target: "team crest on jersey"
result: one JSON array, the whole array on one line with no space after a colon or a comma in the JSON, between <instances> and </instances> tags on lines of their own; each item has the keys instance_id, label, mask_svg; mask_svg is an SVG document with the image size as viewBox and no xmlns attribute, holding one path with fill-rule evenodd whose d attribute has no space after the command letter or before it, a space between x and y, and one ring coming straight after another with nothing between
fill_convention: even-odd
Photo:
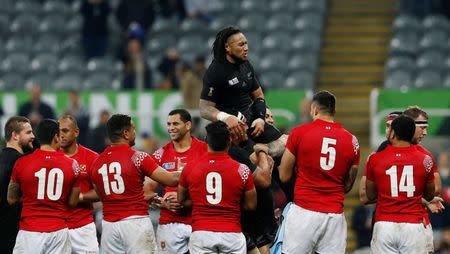
<instances>
[{"instance_id":1,"label":"team crest on jersey","mask_svg":"<svg viewBox=\"0 0 450 254\"><path fill-rule=\"evenodd\" d=\"M150 156L146 153L144 152L138 151L133 154L132 159L133 162L136 167L140 167L143 160L147 157L149 157Z\"/></svg>"},{"instance_id":2,"label":"team crest on jersey","mask_svg":"<svg viewBox=\"0 0 450 254\"><path fill-rule=\"evenodd\" d=\"M423 164L427 172L430 172L433 167L433 162L432 158L428 155L426 155L423 161Z\"/></svg>"},{"instance_id":3,"label":"team crest on jersey","mask_svg":"<svg viewBox=\"0 0 450 254\"><path fill-rule=\"evenodd\" d=\"M165 241L160 241L160 244L161 250L165 251L166 249L166 245Z\"/></svg>"},{"instance_id":4,"label":"team crest on jersey","mask_svg":"<svg viewBox=\"0 0 450 254\"><path fill-rule=\"evenodd\" d=\"M79 176L80 172L80 168L78 162L75 160L73 160L73 162L72 166L75 176Z\"/></svg>"},{"instance_id":5,"label":"team crest on jersey","mask_svg":"<svg viewBox=\"0 0 450 254\"><path fill-rule=\"evenodd\" d=\"M163 162L162 167L167 170L175 169L175 162L166 162L168 163L164 163Z\"/></svg>"},{"instance_id":6,"label":"team crest on jersey","mask_svg":"<svg viewBox=\"0 0 450 254\"><path fill-rule=\"evenodd\" d=\"M246 183L248 179L250 172L249 168L244 164L240 164L239 168L238 169L239 174L244 183Z\"/></svg>"},{"instance_id":7,"label":"team crest on jersey","mask_svg":"<svg viewBox=\"0 0 450 254\"><path fill-rule=\"evenodd\" d=\"M163 155L164 151L164 150L165 149L161 148L157 150L153 153L153 157L157 160L160 161Z\"/></svg>"},{"instance_id":8,"label":"team crest on jersey","mask_svg":"<svg viewBox=\"0 0 450 254\"><path fill-rule=\"evenodd\" d=\"M235 77L233 78L229 80L228 79L228 84L231 86L233 86L237 84L238 82L239 84L239 81L237 77Z\"/></svg>"},{"instance_id":9,"label":"team crest on jersey","mask_svg":"<svg viewBox=\"0 0 450 254\"><path fill-rule=\"evenodd\" d=\"M352 137L352 141L354 153L357 154L360 149L360 147L359 143L357 139L353 134Z\"/></svg>"}]
</instances>

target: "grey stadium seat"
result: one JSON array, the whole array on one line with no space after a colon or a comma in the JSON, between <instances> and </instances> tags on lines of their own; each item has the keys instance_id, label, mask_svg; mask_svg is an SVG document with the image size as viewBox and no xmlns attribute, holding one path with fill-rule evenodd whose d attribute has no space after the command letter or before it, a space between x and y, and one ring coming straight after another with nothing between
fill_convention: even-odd
<instances>
[{"instance_id":1,"label":"grey stadium seat","mask_svg":"<svg viewBox=\"0 0 450 254\"><path fill-rule=\"evenodd\" d=\"M61 52L64 52L64 54L77 54L82 55L81 40L79 33L75 34L65 38L61 41L60 42L60 48ZM112 40L112 39L113 38L109 39Z\"/></svg>"},{"instance_id":2,"label":"grey stadium seat","mask_svg":"<svg viewBox=\"0 0 450 254\"><path fill-rule=\"evenodd\" d=\"M315 13L305 13L295 20L294 25L295 29L301 31L311 31L319 33L321 33L323 29L323 16Z\"/></svg>"},{"instance_id":3,"label":"grey stadium seat","mask_svg":"<svg viewBox=\"0 0 450 254\"><path fill-rule=\"evenodd\" d=\"M241 17L238 23L238 27L243 31L261 32L265 30L263 24L265 24L266 18L265 16L259 13L251 13L249 14Z\"/></svg>"},{"instance_id":4,"label":"grey stadium seat","mask_svg":"<svg viewBox=\"0 0 450 254\"><path fill-rule=\"evenodd\" d=\"M44 53L57 54L60 52L60 44L59 46L60 41L56 36L49 34L43 34L33 45L33 52L36 54Z\"/></svg>"},{"instance_id":5,"label":"grey stadium seat","mask_svg":"<svg viewBox=\"0 0 450 254\"><path fill-rule=\"evenodd\" d=\"M43 90L47 90L49 91L53 90L53 86L52 85L55 79L55 76L46 72L41 72L43 73L37 73L28 78L25 84L26 87L29 84L34 84L36 83L40 85Z\"/></svg>"},{"instance_id":6,"label":"grey stadium seat","mask_svg":"<svg viewBox=\"0 0 450 254\"><path fill-rule=\"evenodd\" d=\"M177 47L179 51L183 54L183 53L190 53L195 54L206 53L204 52L208 50L209 46L205 44L207 43L202 37L198 36L187 36L180 38L177 44Z\"/></svg>"},{"instance_id":7,"label":"grey stadium seat","mask_svg":"<svg viewBox=\"0 0 450 254\"><path fill-rule=\"evenodd\" d=\"M94 73L88 76L83 83L83 88L86 89L91 90L110 89L112 86L113 79L112 76L107 73L104 73L100 72L98 73Z\"/></svg>"},{"instance_id":8,"label":"grey stadium seat","mask_svg":"<svg viewBox=\"0 0 450 254\"><path fill-rule=\"evenodd\" d=\"M179 32L180 32L182 36L185 35L190 35L209 36L211 33L206 23L196 19L184 19L179 28Z\"/></svg>"},{"instance_id":9,"label":"grey stadium seat","mask_svg":"<svg viewBox=\"0 0 450 254\"><path fill-rule=\"evenodd\" d=\"M48 15L56 14L65 15L71 14L72 11L70 7L65 1L55 0L48 0L44 3L43 8L44 12Z\"/></svg>"},{"instance_id":10,"label":"grey stadium seat","mask_svg":"<svg viewBox=\"0 0 450 254\"><path fill-rule=\"evenodd\" d=\"M285 77L284 75L278 72L274 71L271 71L263 73L259 76L261 84L264 89L281 88L282 88L284 83Z\"/></svg>"},{"instance_id":11,"label":"grey stadium seat","mask_svg":"<svg viewBox=\"0 0 450 254\"><path fill-rule=\"evenodd\" d=\"M283 54L282 53L278 51L274 51L265 55L260 59L259 66L259 71L263 72L270 71L276 71L280 73L286 72L285 67L288 60L287 55Z\"/></svg>"},{"instance_id":12,"label":"grey stadium seat","mask_svg":"<svg viewBox=\"0 0 450 254\"><path fill-rule=\"evenodd\" d=\"M57 90L75 90L73 89L79 90L82 85L82 81L81 77L75 74L65 74L56 79L53 83L53 88Z\"/></svg>"},{"instance_id":13,"label":"grey stadium seat","mask_svg":"<svg viewBox=\"0 0 450 254\"><path fill-rule=\"evenodd\" d=\"M276 49L284 51L290 50L291 48L290 41L291 43L292 39L290 35L286 33L281 32L275 32L277 33L272 33L268 34L263 40L262 43L262 49L265 50L271 50Z\"/></svg>"},{"instance_id":14,"label":"grey stadium seat","mask_svg":"<svg viewBox=\"0 0 450 254\"><path fill-rule=\"evenodd\" d=\"M30 65L29 57L27 54L21 53L15 53L8 55L4 60L2 64L2 70L7 72L12 71L19 72L17 73L25 74L29 72L29 63Z\"/></svg>"},{"instance_id":15,"label":"grey stadium seat","mask_svg":"<svg viewBox=\"0 0 450 254\"><path fill-rule=\"evenodd\" d=\"M273 13L285 13L289 12L293 9L294 5L293 1L287 0L270 0L269 3L268 9Z\"/></svg>"},{"instance_id":16,"label":"grey stadium seat","mask_svg":"<svg viewBox=\"0 0 450 254\"><path fill-rule=\"evenodd\" d=\"M87 70L85 66L86 66L84 62L80 57L79 55L68 55L61 59L58 65L58 68L59 72L64 73L73 73L84 74Z\"/></svg>"},{"instance_id":17,"label":"grey stadium seat","mask_svg":"<svg viewBox=\"0 0 450 254\"><path fill-rule=\"evenodd\" d=\"M304 13L314 12L317 13L324 15L326 11L327 7L327 5L326 0L300 0L296 2L296 9L301 12Z\"/></svg>"},{"instance_id":18,"label":"grey stadium seat","mask_svg":"<svg viewBox=\"0 0 450 254\"><path fill-rule=\"evenodd\" d=\"M440 71L444 66L445 61L444 57L441 52L435 51L427 51L418 56L416 60L416 66L420 69L431 69L438 70Z\"/></svg>"},{"instance_id":19,"label":"grey stadium seat","mask_svg":"<svg viewBox=\"0 0 450 254\"><path fill-rule=\"evenodd\" d=\"M245 32L245 36L248 42L248 46L249 48L250 54L253 54L253 52L258 52L260 51L262 47L262 42L261 44L262 39L261 34L256 32Z\"/></svg>"},{"instance_id":20,"label":"grey stadium seat","mask_svg":"<svg viewBox=\"0 0 450 254\"><path fill-rule=\"evenodd\" d=\"M417 17L416 17L409 15L400 15L395 18L395 19L393 23L393 29L394 33L401 32L409 31L413 31L415 32L420 30L421 26L421 24Z\"/></svg>"},{"instance_id":21,"label":"grey stadium seat","mask_svg":"<svg viewBox=\"0 0 450 254\"><path fill-rule=\"evenodd\" d=\"M432 30L425 33L420 41L419 45L422 50L433 49L442 50L446 49L448 36L445 30Z\"/></svg>"},{"instance_id":22,"label":"grey stadium seat","mask_svg":"<svg viewBox=\"0 0 450 254\"><path fill-rule=\"evenodd\" d=\"M390 50L392 54L408 54L412 55L416 53L418 49L418 40L417 33L411 32L403 32L395 34L394 34L390 42Z\"/></svg>"},{"instance_id":23,"label":"grey stadium seat","mask_svg":"<svg viewBox=\"0 0 450 254\"><path fill-rule=\"evenodd\" d=\"M392 89L411 88L412 86L412 75L410 72L403 70L398 70L388 74L385 79L385 85L384 83L385 88Z\"/></svg>"},{"instance_id":24,"label":"grey stadium seat","mask_svg":"<svg viewBox=\"0 0 450 254\"><path fill-rule=\"evenodd\" d=\"M444 79L443 84L444 88L450 88L450 72Z\"/></svg>"},{"instance_id":25,"label":"grey stadium seat","mask_svg":"<svg viewBox=\"0 0 450 254\"><path fill-rule=\"evenodd\" d=\"M417 88L433 88L442 87L442 82L440 73L438 71L430 70L425 70L420 72L419 72L414 82L414 86Z\"/></svg>"},{"instance_id":26,"label":"grey stadium seat","mask_svg":"<svg viewBox=\"0 0 450 254\"><path fill-rule=\"evenodd\" d=\"M10 31L9 30L9 23L10 23L9 19L10 19L9 15L5 14L0 14L0 34L3 36L8 35Z\"/></svg>"},{"instance_id":27,"label":"grey stadium seat","mask_svg":"<svg viewBox=\"0 0 450 254\"><path fill-rule=\"evenodd\" d=\"M299 51L312 52L316 52L320 50L321 46L321 42L320 35L315 33L309 32L304 32L297 36L292 39L291 44L293 50Z\"/></svg>"},{"instance_id":28,"label":"grey stadium seat","mask_svg":"<svg viewBox=\"0 0 450 254\"><path fill-rule=\"evenodd\" d=\"M90 72L103 72L114 73L116 70L116 68L112 59L104 58L93 58L89 60L87 64L87 70Z\"/></svg>"},{"instance_id":29,"label":"grey stadium seat","mask_svg":"<svg viewBox=\"0 0 450 254\"><path fill-rule=\"evenodd\" d=\"M294 19L293 16L289 15L289 13L281 13L271 16L267 21L265 27L270 31L276 32L280 31L289 32L292 30L292 24L294 23Z\"/></svg>"},{"instance_id":30,"label":"grey stadium seat","mask_svg":"<svg viewBox=\"0 0 450 254\"><path fill-rule=\"evenodd\" d=\"M36 33L37 31L38 26L39 22L36 16L34 16L27 14L21 14L14 19L10 25L10 30L12 33L19 34L23 34L32 35Z\"/></svg>"},{"instance_id":31,"label":"grey stadium seat","mask_svg":"<svg viewBox=\"0 0 450 254\"><path fill-rule=\"evenodd\" d=\"M30 49L31 49L33 44L33 40L32 37L18 35L20 36L14 36L9 38L4 47L4 48L7 53L29 53Z\"/></svg>"},{"instance_id":32,"label":"grey stadium seat","mask_svg":"<svg viewBox=\"0 0 450 254\"><path fill-rule=\"evenodd\" d=\"M176 45L176 37L172 34L162 34L158 36L149 40L146 48L148 52L148 53L152 54L156 53L163 52L169 47L172 47Z\"/></svg>"},{"instance_id":33,"label":"grey stadium seat","mask_svg":"<svg viewBox=\"0 0 450 254\"><path fill-rule=\"evenodd\" d=\"M318 63L318 59L317 55L313 53L309 53L305 52L304 54L297 55L291 56L291 57L288 62L287 67L290 72L294 72L302 70L307 70L313 73L317 73Z\"/></svg>"},{"instance_id":34,"label":"grey stadium seat","mask_svg":"<svg viewBox=\"0 0 450 254\"><path fill-rule=\"evenodd\" d=\"M2 91L15 90L23 90L25 86L24 82L25 82L22 77L22 75L15 73L8 73L0 78L0 88Z\"/></svg>"},{"instance_id":35,"label":"grey stadium seat","mask_svg":"<svg viewBox=\"0 0 450 254\"><path fill-rule=\"evenodd\" d=\"M39 27L39 31L42 33L63 34L66 32L66 19L63 15L56 14L47 16L40 22Z\"/></svg>"},{"instance_id":36,"label":"grey stadium seat","mask_svg":"<svg viewBox=\"0 0 450 254\"><path fill-rule=\"evenodd\" d=\"M158 36L159 34L174 33L178 30L178 26L177 23L171 20L165 19L157 19L154 23L152 27L152 31L150 35L150 38Z\"/></svg>"},{"instance_id":37,"label":"grey stadium seat","mask_svg":"<svg viewBox=\"0 0 450 254\"><path fill-rule=\"evenodd\" d=\"M211 33L216 33L223 28L227 26L236 26L237 24L237 18L233 15L228 13L224 13L224 15L217 14L219 15L213 19L209 24L209 29L213 32Z\"/></svg>"},{"instance_id":38,"label":"grey stadium seat","mask_svg":"<svg viewBox=\"0 0 450 254\"><path fill-rule=\"evenodd\" d=\"M445 16L439 15L430 15L426 17L423 20L422 24L424 31L433 30L435 29L446 30L450 29L450 27L449 22Z\"/></svg>"},{"instance_id":39,"label":"grey stadium seat","mask_svg":"<svg viewBox=\"0 0 450 254\"><path fill-rule=\"evenodd\" d=\"M243 0L241 3L240 9L245 12L248 13L261 13L265 11L266 11L266 5L265 1L261 0L262 1L254 0Z\"/></svg>"},{"instance_id":40,"label":"grey stadium seat","mask_svg":"<svg viewBox=\"0 0 450 254\"><path fill-rule=\"evenodd\" d=\"M291 73L287 78L284 84L284 88L291 89L310 89L314 88L315 84L315 76L316 75L311 72L307 71L300 71L292 73Z\"/></svg>"},{"instance_id":41,"label":"grey stadium seat","mask_svg":"<svg viewBox=\"0 0 450 254\"><path fill-rule=\"evenodd\" d=\"M388 74L398 70L404 70L409 72L413 72L415 70L416 64L414 60L410 57L406 56L393 56L389 58L388 58L387 62L385 66L385 74L388 75Z\"/></svg>"},{"instance_id":42,"label":"grey stadium seat","mask_svg":"<svg viewBox=\"0 0 450 254\"><path fill-rule=\"evenodd\" d=\"M0 14L5 15L10 15L14 13L14 1L10 0L4 0L0 5Z\"/></svg>"},{"instance_id":43,"label":"grey stadium seat","mask_svg":"<svg viewBox=\"0 0 450 254\"><path fill-rule=\"evenodd\" d=\"M41 14L42 7L41 6L37 1L21 0L15 2L14 9L15 13L20 14L25 14L32 15L36 16Z\"/></svg>"},{"instance_id":44,"label":"grey stadium seat","mask_svg":"<svg viewBox=\"0 0 450 254\"><path fill-rule=\"evenodd\" d=\"M67 34L80 33L83 21L82 17L79 15L75 15L77 16L73 16L69 21L66 26L66 30Z\"/></svg>"},{"instance_id":45,"label":"grey stadium seat","mask_svg":"<svg viewBox=\"0 0 450 254\"><path fill-rule=\"evenodd\" d=\"M57 56L52 54L46 53L42 53L38 55L31 61L30 69L34 72L41 72L56 73L58 69L58 63L59 61Z\"/></svg>"}]
</instances>

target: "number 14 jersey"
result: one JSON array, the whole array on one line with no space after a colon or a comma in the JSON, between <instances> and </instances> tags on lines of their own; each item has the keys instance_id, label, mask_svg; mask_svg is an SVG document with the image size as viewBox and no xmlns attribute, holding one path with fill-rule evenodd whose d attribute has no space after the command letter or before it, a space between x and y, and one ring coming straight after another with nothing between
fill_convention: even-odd
<instances>
[{"instance_id":1,"label":"number 14 jersey","mask_svg":"<svg viewBox=\"0 0 450 254\"><path fill-rule=\"evenodd\" d=\"M359 165L360 153L358 139L338 124L317 119L311 123L305 124L297 127L292 130L287 141L286 148L296 157L297 175L294 190L294 201L296 205L308 210L325 213L343 213L344 187L344 183L345 177L352 165Z\"/></svg>"}]
</instances>

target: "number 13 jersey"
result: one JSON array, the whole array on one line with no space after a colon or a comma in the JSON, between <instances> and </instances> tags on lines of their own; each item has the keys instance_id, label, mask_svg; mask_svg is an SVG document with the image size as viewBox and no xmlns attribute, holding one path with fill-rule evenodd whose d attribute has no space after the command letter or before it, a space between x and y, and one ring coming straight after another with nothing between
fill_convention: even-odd
<instances>
[{"instance_id":1,"label":"number 13 jersey","mask_svg":"<svg viewBox=\"0 0 450 254\"><path fill-rule=\"evenodd\" d=\"M133 150L130 146L126 145L109 146L92 165L90 174L92 181L100 192L103 205L103 209L104 221L113 222L132 216L148 216L148 203L144 199L143 184L144 180L144 176L151 176L154 171L158 166L148 153Z\"/></svg>"},{"instance_id":2,"label":"number 13 jersey","mask_svg":"<svg viewBox=\"0 0 450 254\"><path fill-rule=\"evenodd\" d=\"M296 205L308 210L325 213L343 213L344 185L345 176L353 165L359 165L360 153L358 139L338 124L317 119L311 123L305 124L292 129L287 142L286 147L296 158L297 176L294 189L294 201Z\"/></svg>"}]
</instances>

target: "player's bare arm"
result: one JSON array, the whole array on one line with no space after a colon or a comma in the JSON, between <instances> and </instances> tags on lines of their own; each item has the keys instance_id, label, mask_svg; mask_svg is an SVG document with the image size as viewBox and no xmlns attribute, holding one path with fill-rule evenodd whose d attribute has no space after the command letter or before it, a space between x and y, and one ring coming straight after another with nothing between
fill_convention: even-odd
<instances>
[{"instance_id":1,"label":"player's bare arm","mask_svg":"<svg viewBox=\"0 0 450 254\"><path fill-rule=\"evenodd\" d=\"M188 193L188 189L180 185L178 185L178 188L177 199L180 204L185 205L185 203L190 201L190 200L188 201L189 196Z\"/></svg>"},{"instance_id":2,"label":"player's bare arm","mask_svg":"<svg viewBox=\"0 0 450 254\"><path fill-rule=\"evenodd\" d=\"M10 205L14 205L20 203L22 194L21 193L19 184L16 182L10 181L9 186L8 184L7 200Z\"/></svg>"},{"instance_id":3,"label":"player's bare arm","mask_svg":"<svg viewBox=\"0 0 450 254\"><path fill-rule=\"evenodd\" d=\"M360 202L364 205L375 203L377 199L370 201L368 199L366 193L366 176L362 176L360 180L359 189L359 196Z\"/></svg>"},{"instance_id":4,"label":"player's bare arm","mask_svg":"<svg viewBox=\"0 0 450 254\"><path fill-rule=\"evenodd\" d=\"M439 196L441 195L442 185L440 176L438 172L435 172L434 175L435 193L435 197L430 201L429 202L422 198L422 204L426 206L432 213L442 213L445 208L443 204L443 199Z\"/></svg>"},{"instance_id":5,"label":"player's bare arm","mask_svg":"<svg viewBox=\"0 0 450 254\"><path fill-rule=\"evenodd\" d=\"M217 121L217 115L220 111L216 109L215 105L217 105L213 102L207 100L201 99L200 98L199 105L200 113L202 118L212 121Z\"/></svg>"},{"instance_id":6,"label":"player's bare arm","mask_svg":"<svg viewBox=\"0 0 450 254\"><path fill-rule=\"evenodd\" d=\"M241 207L245 210L255 210L257 205L257 195L256 190L254 187L253 189L245 192Z\"/></svg>"},{"instance_id":7,"label":"player's bare arm","mask_svg":"<svg viewBox=\"0 0 450 254\"><path fill-rule=\"evenodd\" d=\"M256 159L255 163L257 163L257 167L253 174L253 178L256 188L260 189L264 189L270 187L272 178L273 163L273 159L268 155L268 146L259 144L254 146L254 153L250 156L252 156Z\"/></svg>"},{"instance_id":8,"label":"player's bare arm","mask_svg":"<svg viewBox=\"0 0 450 254\"><path fill-rule=\"evenodd\" d=\"M296 159L296 157L287 149L286 148L283 154L279 168L279 173L280 181L284 183L288 182L292 177L294 172L294 167Z\"/></svg>"},{"instance_id":9,"label":"player's bare arm","mask_svg":"<svg viewBox=\"0 0 450 254\"><path fill-rule=\"evenodd\" d=\"M426 201L432 201L435 195L435 185L434 180L433 182L427 183L424 190L423 197Z\"/></svg>"},{"instance_id":10,"label":"player's bare arm","mask_svg":"<svg viewBox=\"0 0 450 254\"><path fill-rule=\"evenodd\" d=\"M201 117L214 122L219 120L225 122L229 128L233 135L235 135L238 137L244 136L246 132L246 124L238 119L236 116L227 114L226 112L221 112L215 108L216 103L201 99L199 105Z\"/></svg>"},{"instance_id":11,"label":"player's bare arm","mask_svg":"<svg viewBox=\"0 0 450 254\"><path fill-rule=\"evenodd\" d=\"M377 198L377 189L375 183L373 181L369 180L366 179L366 193L368 201L371 202L375 201Z\"/></svg>"},{"instance_id":12,"label":"player's bare arm","mask_svg":"<svg viewBox=\"0 0 450 254\"><path fill-rule=\"evenodd\" d=\"M90 190L84 193L80 192L79 197L79 202L96 202L100 201L100 198L96 191L93 189Z\"/></svg>"},{"instance_id":13,"label":"player's bare arm","mask_svg":"<svg viewBox=\"0 0 450 254\"><path fill-rule=\"evenodd\" d=\"M169 186L177 186L180 174L180 172L168 172L163 169L159 166L158 167L158 168L154 170L154 171L150 177L151 178L156 181L164 185Z\"/></svg>"},{"instance_id":14,"label":"player's bare arm","mask_svg":"<svg viewBox=\"0 0 450 254\"><path fill-rule=\"evenodd\" d=\"M69 196L68 203L69 207L74 208L76 207L79 201L80 189L79 187L72 187L71 192Z\"/></svg>"},{"instance_id":15,"label":"player's bare arm","mask_svg":"<svg viewBox=\"0 0 450 254\"><path fill-rule=\"evenodd\" d=\"M344 180L344 187L345 193L348 193L352 188L354 184L358 171L358 165L352 165L350 169L347 173Z\"/></svg>"}]
</instances>

